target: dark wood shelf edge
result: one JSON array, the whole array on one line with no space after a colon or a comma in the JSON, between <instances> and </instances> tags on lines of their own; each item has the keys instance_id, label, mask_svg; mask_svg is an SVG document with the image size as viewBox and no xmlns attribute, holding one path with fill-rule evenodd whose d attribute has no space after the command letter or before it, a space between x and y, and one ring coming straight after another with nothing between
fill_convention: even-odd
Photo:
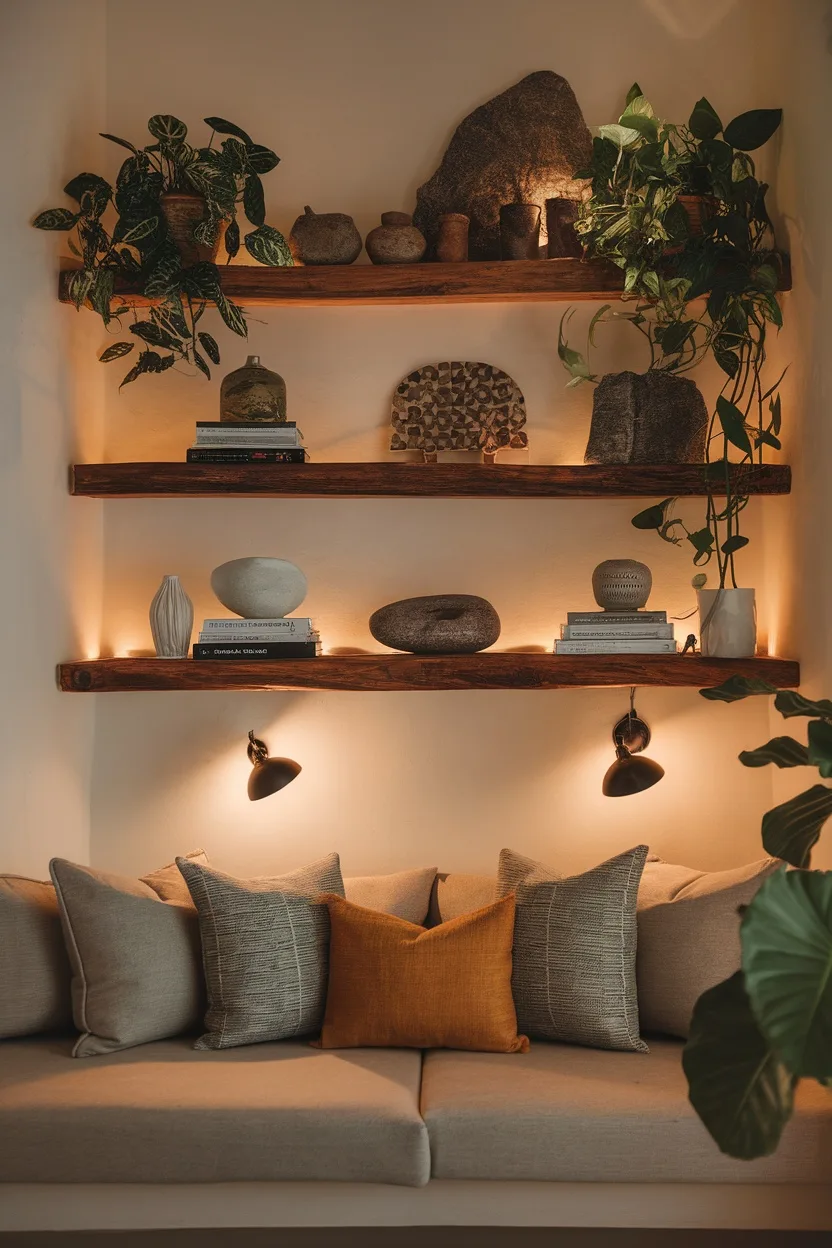
<instances>
[{"instance_id":1,"label":"dark wood shelf edge","mask_svg":"<svg viewBox=\"0 0 832 1248\"><path fill-rule=\"evenodd\" d=\"M428 464L381 462L367 463L332 463L232 465L190 464L179 462L148 462L75 465L71 470L70 487L72 495L103 498L136 497L220 496L341 497L600 498L656 497L665 495L702 496L706 491L703 465L602 465ZM786 465L754 465L733 473L735 486L753 495L782 495L791 491L791 468Z\"/></svg>"},{"instance_id":2,"label":"dark wood shelf edge","mask_svg":"<svg viewBox=\"0 0 832 1248\"><path fill-rule=\"evenodd\" d=\"M694 688L717 685L732 674L760 677L781 688L795 688L801 680L798 662L774 657L719 659L674 655L629 655L561 656L531 653L485 652L472 655L415 655L394 653L351 656L327 656L306 660L238 662L115 658L64 663L59 666L59 686L65 692L220 691L332 691L553 690L573 688L639 686Z\"/></svg>"}]
</instances>

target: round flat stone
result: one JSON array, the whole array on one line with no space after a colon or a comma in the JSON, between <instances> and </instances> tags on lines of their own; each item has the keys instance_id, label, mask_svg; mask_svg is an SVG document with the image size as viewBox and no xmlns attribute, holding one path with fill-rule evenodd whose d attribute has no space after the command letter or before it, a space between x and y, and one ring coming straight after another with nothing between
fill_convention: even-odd
<instances>
[{"instance_id":1,"label":"round flat stone","mask_svg":"<svg viewBox=\"0 0 832 1248\"><path fill-rule=\"evenodd\" d=\"M432 654L474 653L493 645L500 636L501 626L496 610L486 599L477 596L460 594L423 596L401 600L380 608L370 617L369 626L374 638L388 647L413 653Z\"/></svg>"}]
</instances>

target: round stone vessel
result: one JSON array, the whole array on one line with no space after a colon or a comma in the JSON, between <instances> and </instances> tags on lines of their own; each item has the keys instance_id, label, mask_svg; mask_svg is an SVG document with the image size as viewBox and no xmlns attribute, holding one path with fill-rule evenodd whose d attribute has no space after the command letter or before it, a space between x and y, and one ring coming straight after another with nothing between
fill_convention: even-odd
<instances>
[{"instance_id":1,"label":"round stone vessel","mask_svg":"<svg viewBox=\"0 0 832 1248\"><path fill-rule=\"evenodd\" d=\"M247 619L261 619L280 618L295 610L304 600L308 589L306 577L298 567L289 561L268 557L248 557L230 561L216 567L211 574L211 585L214 593L223 605L237 615Z\"/></svg>"},{"instance_id":2,"label":"round stone vessel","mask_svg":"<svg viewBox=\"0 0 832 1248\"><path fill-rule=\"evenodd\" d=\"M374 638L389 648L420 654L446 654L479 652L494 644L500 636L501 626L497 612L487 600L478 596L457 594L423 596L400 600L379 609L370 617L369 628Z\"/></svg>"},{"instance_id":3,"label":"round stone vessel","mask_svg":"<svg viewBox=\"0 0 832 1248\"><path fill-rule=\"evenodd\" d=\"M381 214L381 225L374 228L366 237L365 246L370 260L375 264L404 263L417 263L423 259L426 249L426 239L418 229L413 225L411 215L400 212L386 212Z\"/></svg>"},{"instance_id":4,"label":"round stone vessel","mask_svg":"<svg viewBox=\"0 0 832 1248\"><path fill-rule=\"evenodd\" d=\"M243 366L226 375L222 381L220 395L220 418L222 423L262 422L270 424L287 422L286 385L283 377L262 365L258 355L250 355Z\"/></svg>"},{"instance_id":5,"label":"round stone vessel","mask_svg":"<svg viewBox=\"0 0 832 1248\"><path fill-rule=\"evenodd\" d=\"M645 606L652 588L652 575L648 566L638 561L627 559L611 559L603 562L596 567L592 576L593 593L599 606L610 612L626 612L636 610Z\"/></svg>"},{"instance_id":6,"label":"round stone vessel","mask_svg":"<svg viewBox=\"0 0 832 1248\"><path fill-rule=\"evenodd\" d=\"M317 214L307 205L303 215L297 218L290 233L289 241L294 259L304 265L340 265L353 263L361 252L362 240L351 216L340 213Z\"/></svg>"}]
</instances>

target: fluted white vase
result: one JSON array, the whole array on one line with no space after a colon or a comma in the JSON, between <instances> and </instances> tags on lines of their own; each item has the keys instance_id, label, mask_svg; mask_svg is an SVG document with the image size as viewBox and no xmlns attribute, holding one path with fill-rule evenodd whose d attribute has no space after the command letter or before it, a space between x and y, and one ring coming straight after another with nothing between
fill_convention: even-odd
<instances>
[{"instance_id":1,"label":"fluted white vase","mask_svg":"<svg viewBox=\"0 0 832 1248\"><path fill-rule=\"evenodd\" d=\"M151 629L157 657L169 659L188 657L194 617L193 605L176 575L166 575L152 601L149 614Z\"/></svg>"}]
</instances>

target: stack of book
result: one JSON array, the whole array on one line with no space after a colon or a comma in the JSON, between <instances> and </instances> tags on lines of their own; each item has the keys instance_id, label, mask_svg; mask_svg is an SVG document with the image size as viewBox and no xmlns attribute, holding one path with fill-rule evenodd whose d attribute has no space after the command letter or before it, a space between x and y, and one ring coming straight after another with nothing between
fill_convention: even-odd
<instances>
[{"instance_id":1,"label":"stack of book","mask_svg":"<svg viewBox=\"0 0 832 1248\"><path fill-rule=\"evenodd\" d=\"M605 611L567 612L567 625L561 626L561 638L554 643L555 654L650 654L677 653L673 624L667 622L666 612L638 610L631 612L611 612Z\"/></svg>"},{"instance_id":2,"label":"stack of book","mask_svg":"<svg viewBox=\"0 0 832 1248\"><path fill-rule=\"evenodd\" d=\"M282 617L284 618L248 620L239 618L209 619L204 620L198 641L193 648L193 657L197 660L273 660L295 658L314 658L321 654L320 634L309 617Z\"/></svg>"},{"instance_id":3,"label":"stack of book","mask_svg":"<svg viewBox=\"0 0 832 1248\"><path fill-rule=\"evenodd\" d=\"M233 423L210 421L199 421L196 426L196 441L187 452L187 462L231 464L254 463L303 463L307 456L302 440L302 435L294 422L271 423L259 421Z\"/></svg>"}]
</instances>

